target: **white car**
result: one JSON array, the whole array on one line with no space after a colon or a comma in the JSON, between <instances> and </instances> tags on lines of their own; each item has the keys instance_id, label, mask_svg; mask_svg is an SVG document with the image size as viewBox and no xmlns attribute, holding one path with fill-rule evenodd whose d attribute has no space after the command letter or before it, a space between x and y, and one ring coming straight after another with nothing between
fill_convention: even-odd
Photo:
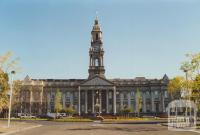
<instances>
[{"instance_id":1,"label":"white car","mask_svg":"<svg viewBox=\"0 0 200 135\"><path fill-rule=\"evenodd\" d=\"M21 113L20 118L35 118L37 117L30 114L22 114Z\"/></svg>"}]
</instances>

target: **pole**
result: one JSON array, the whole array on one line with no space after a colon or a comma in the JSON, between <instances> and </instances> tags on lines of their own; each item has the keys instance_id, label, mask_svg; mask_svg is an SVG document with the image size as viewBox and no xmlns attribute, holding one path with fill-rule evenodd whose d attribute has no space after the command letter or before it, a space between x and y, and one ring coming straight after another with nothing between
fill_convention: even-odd
<instances>
[{"instance_id":1,"label":"pole","mask_svg":"<svg viewBox=\"0 0 200 135\"><path fill-rule=\"evenodd\" d=\"M186 69L186 89L188 93L188 98L190 101L190 94L189 96L190 92L189 94L188 81L188 71Z\"/></svg>"},{"instance_id":2,"label":"pole","mask_svg":"<svg viewBox=\"0 0 200 135\"><path fill-rule=\"evenodd\" d=\"M10 122L11 110L12 98L13 84L13 74L15 74L15 71L11 71L11 80L10 93L9 107L8 120L8 129L10 126Z\"/></svg>"}]
</instances>

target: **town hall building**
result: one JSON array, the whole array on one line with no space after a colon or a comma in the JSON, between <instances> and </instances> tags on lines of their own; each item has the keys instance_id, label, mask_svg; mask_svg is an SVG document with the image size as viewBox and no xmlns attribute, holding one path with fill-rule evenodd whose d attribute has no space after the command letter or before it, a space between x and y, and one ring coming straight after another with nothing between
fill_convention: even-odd
<instances>
[{"instance_id":1,"label":"town hall building","mask_svg":"<svg viewBox=\"0 0 200 135\"><path fill-rule=\"evenodd\" d=\"M89 75L86 79L32 79L31 77L27 76L22 82L23 87L22 88L19 95L15 99L15 104L13 109L15 113L26 113L35 115L40 114L45 114L49 113L54 112L54 101L56 90L60 90L62 97L61 102L63 109L70 107L74 109L77 115L87 115L99 113L103 114L117 115L125 108L130 108L132 113L137 113L137 109L138 101L136 96L138 91L139 91L141 98L141 104L142 106L140 110L141 113L146 115L159 114L165 113L165 109L169 102L169 97L167 91L167 87L169 80L166 74L160 79L147 79L144 77L138 77L131 79L110 79L106 77L105 72L106 70L104 66L104 53L102 37L102 32L99 23L98 19L96 17L91 33L91 45L89 51L89 67L88 71ZM98 106L98 110L95 108Z\"/></svg>"}]
</instances>

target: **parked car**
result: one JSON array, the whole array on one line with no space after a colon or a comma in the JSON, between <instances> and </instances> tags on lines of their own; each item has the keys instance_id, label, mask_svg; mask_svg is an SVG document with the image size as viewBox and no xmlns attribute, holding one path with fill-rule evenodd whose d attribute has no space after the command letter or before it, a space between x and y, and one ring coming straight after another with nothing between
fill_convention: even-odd
<instances>
[{"instance_id":1,"label":"parked car","mask_svg":"<svg viewBox=\"0 0 200 135\"><path fill-rule=\"evenodd\" d=\"M26 119L35 118L37 117L30 114L22 114L19 116L22 120L23 117L25 119L28 118Z\"/></svg>"},{"instance_id":2,"label":"parked car","mask_svg":"<svg viewBox=\"0 0 200 135\"><path fill-rule=\"evenodd\" d=\"M66 113L59 113L57 117L61 118L66 117Z\"/></svg>"},{"instance_id":3,"label":"parked car","mask_svg":"<svg viewBox=\"0 0 200 135\"><path fill-rule=\"evenodd\" d=\"M42 115L37 115L38 118L44 118L48 119L52 119L55 118L46 114L40 114Z\"/></svg>"}]
</instances>

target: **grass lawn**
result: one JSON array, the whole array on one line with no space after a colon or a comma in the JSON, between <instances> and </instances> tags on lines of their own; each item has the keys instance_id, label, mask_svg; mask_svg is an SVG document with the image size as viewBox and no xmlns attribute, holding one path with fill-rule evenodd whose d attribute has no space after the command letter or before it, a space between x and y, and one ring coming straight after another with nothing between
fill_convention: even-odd
<instances>
[{"instance_id":1,"label":"grass lawn","mask_svg":"<svg viewBox=\"0 0 200 135\"><path fill-rule=\"evenodd\" d=\"M112 120L121 121L125 121L123 120L128 121L146 121L159 120L167 120L167 118L159 118L157 117L153 118L155 117L150 118L146 118L134 117L118 117L115 119ZM108 120L109 120L109 119L108 118Z\"/></svg>"},{"instance_id":2,"label":"grass lawn","mask_svg":"<svg viewBox=\"0 0 200 135\"><path fill-rule=\"evenodd\" d=\"M39 120L44 121L49 119L46 118L11 118L11 120ZM0 120L8 120L8 118L0 118Z\"/></svg>"},{"instance_id":3,"label":"grass lawn","mask_svg":"<svg viewBox=\"0 0 200 135\"><path fill-rule=\"evenodd\" d=\"M93 122L93 120L86 118L77 118L73 117L75 118L69 118L55 119L56 120L52 119L51 121L62 122Z\"/></svg>"}]
</instances>

